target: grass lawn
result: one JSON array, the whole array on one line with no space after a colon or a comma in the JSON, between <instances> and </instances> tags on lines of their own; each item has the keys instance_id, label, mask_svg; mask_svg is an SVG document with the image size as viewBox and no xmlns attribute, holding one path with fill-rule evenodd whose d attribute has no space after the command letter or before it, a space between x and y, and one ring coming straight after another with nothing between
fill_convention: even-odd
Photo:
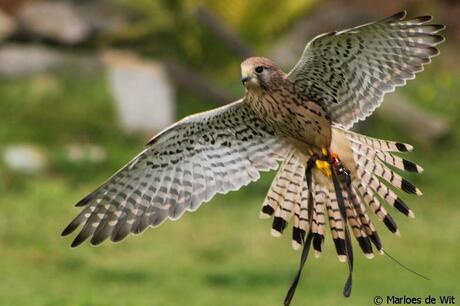
<instances>
[{"instance_id":1,"label":"grass lawn","mask_svg":"<svg viewBox=\"0 0 460 306\"><path fill-rule=\"evenodd\" d=\"M76 249L69 248L70 238L62 239L58 235L78 211L72 205L93 189L139 150L148 137L124 134L116 123L116 117L102 76L89 77L45 75L30 79L17 81L4 80L0 81L0 148L9 143L34 143L43 147L51 157L47 172L34 176L15 174L0 164L0 305L280 305L296 271L300 253L292 250L290 244L290 232L279 240L270 236L270 221L258 219L258 211L274 173L265 174L260 181L240 191L217 197L194 213L188 213L178 222L167 222L157 229L149 229L142 236L130 237L121 244L106 243L96 248L86 244ZM373 260L366 259L356 247L353 295L347 300L341 294L348 267L338 262L331 239L327 235L323 256L319 259L309 258L292 305L372 305L374 296L410 296L416 297L454 295L460 300L460 243L459 173L460 127L458 123L460 107L456 98L460 92L460 76L440 73L423 74L404 91L427 109L445 115L453 124L453 131L442 143L432 148L422 148L410 154L410 158L424 166L425 174L410 177L424 192L424 197L403 196L418 218L408 219L389 208L401 230L402 237L393 236L382 224L377 224L384 246L393 256L431 279L426 281L402 269L384 256L377 255ZM63 146L75 142L97 143L109 152L108 159L101 164L72 164L63 159ZM405 141L411 139L394 127L374 118L366 127L366 134ZM190 101L182 98L178 108L193 111Z\"/></svg>"}]
</instances>

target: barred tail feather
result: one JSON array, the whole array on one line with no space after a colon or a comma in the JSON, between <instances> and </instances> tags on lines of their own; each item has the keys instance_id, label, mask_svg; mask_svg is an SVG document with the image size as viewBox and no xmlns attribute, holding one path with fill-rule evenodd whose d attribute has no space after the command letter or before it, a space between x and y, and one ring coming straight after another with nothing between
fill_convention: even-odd
<instances>
[{"instance_id":1,"label":"barred tail feather","mask_svg":"<svg viewBox=\"0 0 460 306\"><path fill-rule=\"evenodd\" d=\"M273 182L263 204L260 214L261 218L266 218L274 214L271 232L273 236L278 237L282 234L288 222L290 221L294 214L296 209L295 207L300 200L301 196L300 195L302 190L304 166L300 162L297 156L293 150L285 160Z\"/></svg>"},{"instance_id":2,"label":"barred tail feather","mask_svg":"<svg viewBox=\"0 0 460 306\"><path fill-rule=\"evenodd\" d=\"M290 152L286 159L282 164L270 187L269 191L263 203L259 216L262 219L266 219L271 217L282 203L283 196L287 188L288 177L288 173L292 172L290 161L293 157L294 152Z\"/></svg>"},{"instance_id":3,"label":"barred tail feather","mask_svg":"<svg viewBox=\"0 0 460 306\"><path fill-rule=\"evenodd\" d=\"M347 131L339 130L346 138L349 141L355 165L355 170L353 182L353 186L358 196L372 210L379 220L383 222L390 231L399 235L399 230L395 222L389 213L385 209L381 203L379 198L405 215L414 218L414 213L393 190L391 186L395 187L407 193L411 194L422 195L421 191L393 170L390 166L403 171L419 173L423 172L423 168L416 164L392 153L393 152L405 152L413 150L411 145L396 142L376 139ZM388 182L390 185L383 183Z\"/></svg>"},{"instance_id":4,"label":"barred tail feather","mask_svg":"<svg viewBox=\"0 0 460 306\"><path fill-rule=\"evenodd\" d=\"M314 188L314 196L315 202L314 200L313 215L312 227L313 239L313 247L315 251L315 256L316 258L320 257L322 251L322 247L324 240L325 215L325 211L324 206L325 206L324 191L319 188L321 186L315 185L311 187Z\"/></svg>"},{"instance_id":5,"label":"barred tail feather","mask_svg":"<svg viewBox=\"0 0 460 306\"><path fill-rule=\"evenodd\" d=\"M394 220L384 206L384 202L407 216L414 217L414 213L392 189L397 188L412 194L421 195L421 191L396 172L398 170L421 173L424 169L416 164L392 153L412 151L412 146L398 142L370 138L362 135L334 128L333 133L333 143L331 147L332 152L337 153L345 166L351 171L352 179L350 189L344 188L342 195L345 203L347 224L366 258L374 258L374 248L382 254L383 246L380 238L368 212L370 211L393 233L399 236L399 230ZM305 162L309 157L293 148L280 168L273 182L262 206L260 214L262 218L273 217L272 232L273 236L280 236L292 220L292 245L294 249L299 249L302 245L309 230L313 233L312 247L315 251L315 256L319 257L323 249L327 221L338 257L341 262L346 262L345 235L345 222L342 217L332 181L317 169L313 170L312 186L313 206L311 229L309 228L308 211L308 200L309 192L305 177Z\"/></svg>"},{"instance_id":6,"label":"barred tail feather","mask_svg":"<svg viewBox=\"0 0 460 306\"><path fill-rule=\"evenodd\" d=\"M372 247L369 239L363 229L363 226L359 217L355 209L353 201L354 194L348 194L348 192L344 191L344 197L348 222L352 230L353 234L358 242L361 249L367 258L372 258L373 254Z\"/></svg>"},{"instance_id":7,"label":"barred tail feather","mask_svg":"<svg viewBox=\"0 0 460 306\"><path fill-rule=\"evenodd\" d=\"M357 167L357 174L361 180L370 186L374 192L387 202L391 206L392 206L402 213L409 217L414 218L415 216L413 212L408 207L391 189L379 180L376 176L371 174L369 171L363 170Z\"/></svg>"},{"instance_id":8,"label":"barred tail feather","mask_svg":"<svg viewBox=\"0 0 460 306\"><path fill-rule=\"evenodd\" d=\"M383 164L377 157L377 153L370 150L366 150L366 154L360 151L354 151L355 157L355 162L364 169L370 173L376 174L378 176L384 179L395 187L400 189L407 193L419 195L422 195L422 193L418 188L395 172Z\"/></svg>"},{"instance_id":9,"label":"barred tail feather","mask_svg":"<svg viewBox=\"0 0 460 306\"><path fill-rule=\"evenodd\" d=\"M294 208L294 218L292 232L292 248L296 250L300 248L304 239L305 235L305 230L301 229L300 226L300 199L299 199Z\"/></svg>"},{"instance_id":10,"label":"barred tail feather","mask_svg":"<svg viewBox=\"0 0 460 306\"><path fill-rule=\"evenodd\" d=\"M376 230L373 224L366 211L363 199L359 197L359 195L356 189L357 188L353 188L353 204L362 224L363 230L378 250L381 251L382 249L382 245L380 239ZM370 259L373 255L369 257Z\"/></svg>"},{"instance_id":11,"label":"barred tail feather","mask_svg":"<svg viewBox=\"0 0 460 306\"><path fill-rule=\"evenodd\" d=\"M409 152L413 150L413 146L409 144L399 142L383 140L370 137L349 131L341 129L340 132L344 134L349 141L369 147L378 151L389 152Z\"/></svg>"},{"instance_id":12,"label":"barred tail feather","mask_svg":"<svg viewBox=\"0 0 460 306\"><path fill-rule=\"evenodd\" d=\"M383 206L378 198L374 194L370 187L361 183L355 181L353 184L359 195L364 202L372 209L374 213L381 222L383 222L390 231L398 235L399 235L399 230L395 222L391 216L386 210Z\"/></svg>"},{"instance_id":13,"label":"barred tail feather","mask_svg":"<svg viewBox=\"0 0 460 306\"><path fill-rule=\"evenodd\" d=\"M300 194L300 200L297 204L299 211L299 228L293 227L293 239L292 244L294 249L298 249L302 245L307 232L309 229L308 202L308 188L306 183L304 183Z\"/></svg>"},{"instance_id":14,"label":"barred tail feather","mask_svg":"<svg viewBox=\"0 0 460 306\"><path fill-rule=\"evenodd\" d=\"M422 173L424 169L420 166L408 160L402 158L396 155L383 151L377 151L370 147L356 142L352 142L351 145L353 152L363 156L368 157L373 156L374 160L383 162L388 165L392 166L400 170L409 172ZM379 159L374 158L376 157Z\"/></svg>"}]
</instances>

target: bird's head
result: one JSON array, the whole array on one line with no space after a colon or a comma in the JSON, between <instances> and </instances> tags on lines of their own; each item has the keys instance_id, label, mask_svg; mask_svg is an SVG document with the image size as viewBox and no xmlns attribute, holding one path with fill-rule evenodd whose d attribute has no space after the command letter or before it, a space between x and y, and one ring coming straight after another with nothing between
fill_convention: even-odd
<instances>
[{"instance_id":1,"label":"bird's head","mask_svg":"<svg viewBox=\"0 0 460 306\"><path fill-rule=\"evenodd\" d=\"M241 64L242 76L241 80L246 89L255 91L264 90L264 91L271 90L279 86L283 79L284 73L270 60L266 58L260 57L252 57L247 59Z\"/></svg>"}]
</instances>

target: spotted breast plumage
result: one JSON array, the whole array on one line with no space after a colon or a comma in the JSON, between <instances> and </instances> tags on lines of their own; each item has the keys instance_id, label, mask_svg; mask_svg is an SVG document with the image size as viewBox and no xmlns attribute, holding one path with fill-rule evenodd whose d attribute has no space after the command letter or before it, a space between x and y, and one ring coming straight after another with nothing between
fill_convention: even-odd
<instances>
[{"instance_id":1,"label":"spotted breast plumage","mask_svg":"<svg viewBox=\"0 0 460 306\"><path fill-rule=\"evenodd\" d=\"M411 194L421 195L421 191L398 174L395 169L411 172L421 172L423 168L393 153L410 151L412 147L408 144L371 138L347 130L355 123L366 118L381 104L385 93L392 91L414 77L438 52L436 46L445 39L437 33L445 26L430 23L431 17L425 16L406 19L406 12L401 12L383 20L342 31L323 34L309 42L296 66L287 75L267 58L249 58L242 63L242 81L247 93L242 99L217 109L187 117L156 135L142 152L98 188L77 204L82 210L63 232L66 236L82 226L71 246L77 246L88 239L94 246L108 239L117 243L131 233L137 234L149 227L157 226L167 219L179 219L185 211L193 211L216 194L236 190L260 177L260 172L275 169L281 165L262 205L260 215L263 219L273 217L272 234L279 237L292 221L292 245L296 249L304 245L307 233L312 234L312 245L317 256L321 253L327 223L340 260L345 262L350 255L347 250L346 235L349 227L366 257L373 258L373 247L382 253L383 246L367 210L371 210L392 233L399 234L398 227L384 206L388 204L409 217L415 215L392 189L397 188ZM349 177L349 184L338 194L332 178L336 172L344 169ZM310 185L305 178L308 161L316 155ZM311 194L313 203L311 210L307 204ZM341 202L345 210L341 214Z\"/></svg>"}]
</instances>

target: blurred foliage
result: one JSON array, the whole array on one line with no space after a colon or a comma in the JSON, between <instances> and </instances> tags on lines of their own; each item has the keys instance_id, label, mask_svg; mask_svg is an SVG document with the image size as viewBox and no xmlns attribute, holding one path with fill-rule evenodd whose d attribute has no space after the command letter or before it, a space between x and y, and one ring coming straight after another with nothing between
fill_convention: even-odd
<instances>
[{"instance_id":1,"label":"blurred foliage","mask_svg":"<svg viewBox=\"0 0 460 306\"><path fill-rule=\"evenodd\" d=\"M85 180L88 171L101 174L100 179L109 176L111 171L127 161L125 156L136 153L139 136L125 134L119 126L116 113L106 85L106 81L103 73L96 75L86 75L70 74L63 71L54 74L41 74L20 80L0 79L1 106L0 111L0 152L6 145L28 143L46 147L51 160L47 175L53 176L57 174L64 175L72 181L76 179ZM65 145L83 143L95 143L102 146L110 152L107 160L101 164L84 163L80 164L71 163L66 156ZM0 192L23 185L25 177L10 171L0 164ZM73 173L69 178L68 173Z\"/></svg>"},{"instance_id":2,"label":"blurred foliage","mask_svg":"<svg viewBox=\"0 0 460 306\"><path fill-rule=\"evenodd\" d=\"M251 1L238 0L236 1L214 1L210 0L206 1L188 0L187 1L192 9L198 5L204 5L209 8L222 19L225 24L227 24L244 38L250 45L257 46L266 46L277 36L285 32L298 18L307 14L310 8L316 1L312 0L298 0L276 1L255 0Z\"/></svg>"},{"instance_id":3,"label":"blurred foliage","mask_svg":"<svg viewBox=\"0 0 460 306\"><path fill-rule=\"evenodd\" d=\"M261 0L249 1L238 0L234 1L202 1L196 0L176 1L169 1L165 0L157 1L139 0L141 1L115 0L120 5L130 10L134 16L134 21L124 32L117 35L117 40L143 43L139 47L145 54L152 55L179 58L192 67L206 67L206 69L222 71L230 64L234 64L235 57L222 42L205 28L197 22L195 11L201 5L205 5L234 30L251 46L255 46L262 49L277 36L285 32L287 28L301 16L306 14L315 1L310 0L266 1ZM212 46L212 52L209 52L209 46ZM261 18L261 8L264 14Z\"/></svg>"}]
</instances>

